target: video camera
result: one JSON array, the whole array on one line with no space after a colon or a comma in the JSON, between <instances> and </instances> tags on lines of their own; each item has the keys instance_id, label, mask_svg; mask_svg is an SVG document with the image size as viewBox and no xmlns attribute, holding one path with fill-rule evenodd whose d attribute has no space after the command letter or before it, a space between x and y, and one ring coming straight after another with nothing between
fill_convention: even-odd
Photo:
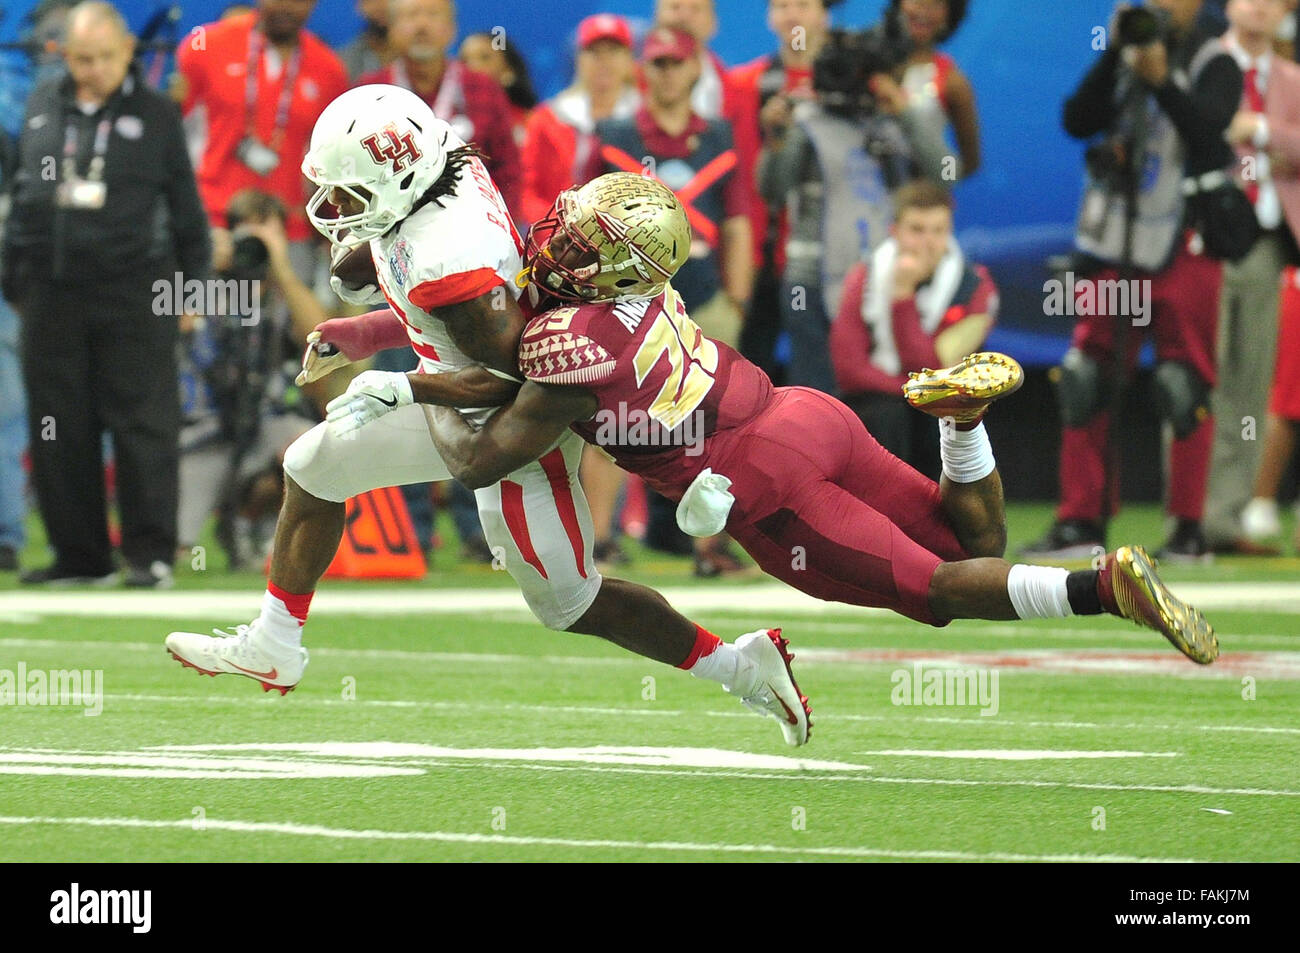
<instances>
[{"instance_id":1,"label":"video camera","mask_svg":"<svg viewBox=\"0 0 1300 953\"><path fill-rule=\"evenodd\" d=\"M914 47L900 16L896 11L872 27L857 31L833 29L813 63L813 88L824 108L835 113L851 115L871 114L875 109L875 102L869 87L870 77L880 73L891 74L906 61Z\"/></svg>"}]
</instances>

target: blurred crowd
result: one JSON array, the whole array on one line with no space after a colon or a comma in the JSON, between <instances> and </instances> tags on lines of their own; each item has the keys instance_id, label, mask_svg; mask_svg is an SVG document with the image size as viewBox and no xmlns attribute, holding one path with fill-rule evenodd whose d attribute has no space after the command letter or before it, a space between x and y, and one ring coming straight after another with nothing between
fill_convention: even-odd
<instances>
[{"instance_id":1,"label":"blurred crowd","mask_svg":"<svg viewBox=\"0 0 1300 953\"><path fill-rule=\"evenodd\" d=\"M336 51L305 29L316 0L265 0L235 5L182 40L164 90L149 83L123 18L109 2L65 6L60 28L64 67L32 92L19 142L3 142L0 186L9 201L0 310L0 570L14 570L25 541L27 475L54 562L23 573L23 581L169 586L177 559L189 563L211 519L231 565L262 565L280 501L282 452L348 384L344 371L301 389L292 382L307 333L346 307L329 291L329 247L307 224L301 163L316 117L335 96L355 85L384 82L411 89L481 151L523 234L563 190L609 170L653 174L680 197L695 239L674 286L705 333L738 348L780 383L813 387L841 396L886 448L937 479L939 445L933 422L904 403L899 388L909 372L949 364L983 347L997 320L998 294L987 268L967 258L955 238L953 186L982 167L977 97L964 71L942 48L968 17L968 0L890 0L879 23L832 30L833 0L766 0L772 52L748 64L727 66L709 47L720 27L712 0L646 0L645 22L599 13L574 24L574 74L560 93L539 102L521 41L506 26L460 37L454 0L357 0L363 31ZM1269 551L1280 534L1277 501L1300 419L1300 252L1300 69L1294 59L1295 0L1150 0L1154 26L1114 14L1108 45L1062 109L1067 132L1093 143L1072 269L1090 281L1149 281L1150 326L1100 308L1081 318L1057 378L1062 423L1061 504L1049 533L1030 549L1039 556L1092 556L1120 499L1110 422L1144 333L1156 339L1159 411L1171 427L1168 558L1204 559L1212 550ZM653 549L692 555L698 576L744 571L725 537L693 541L677 528L671 507L590 447L581 472L596 529L598 562L627 561L621 538L632 534ZM437 507L449 509L465 557L491 561L469 492L454 484L402 488L420 546L434 548ZM405 348L378 354L373 366L410 371L415 355ZM1220 223L1224 208L1249 217L1249 245L1229 248L1242 226ZM214 302L212 290L239 286L257 293Z\"/></svg>"}]
</instances>

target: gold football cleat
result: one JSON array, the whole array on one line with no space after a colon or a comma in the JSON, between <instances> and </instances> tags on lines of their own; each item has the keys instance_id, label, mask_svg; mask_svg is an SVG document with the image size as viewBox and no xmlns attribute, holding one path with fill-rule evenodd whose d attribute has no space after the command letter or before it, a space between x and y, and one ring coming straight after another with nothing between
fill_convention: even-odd
<instances>
[{"instance_id":1,"label":"gold football cleat","mask_svg":"<svg viewBox=\"0 0 1300 953\"><path fill-rule=\"evenodd\" d=\"M981 418L992 401L1015 392L1023 384L1024 374L1018 362L1006 355L995 352L979 352L970 355L953 366L938 370L927 369L909 374L909 380L903 386L904 396L913 407L938 418L952 418L959 424L975 423Z\"/></svg>"},{"instance_id":2,"label":"gold football cleat","mask_svg":"<svg viewBox=\"0 0 1300 953\"><path fill-rule=\"evenodd\" d=\"M1219 645L1213 628L1198 610L1175 597L1158 576L1154 562L1141 546L1125 546L1108 555L1104 569L1109 575L1108 586L1103 582L1103 605L1110 601L1121 616L1161 633L1187 657L1200 664L1210 664L1219 656Z\"/></svg>"}]
</instances>

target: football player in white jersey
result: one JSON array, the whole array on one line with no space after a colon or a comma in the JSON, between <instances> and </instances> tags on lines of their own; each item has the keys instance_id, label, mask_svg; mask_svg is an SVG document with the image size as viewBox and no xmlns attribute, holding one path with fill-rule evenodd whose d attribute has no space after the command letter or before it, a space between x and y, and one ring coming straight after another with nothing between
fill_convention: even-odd
<instances>
[{"instance_id":1,"label":"football player in white jersey","mask_svg":"<svg viewBox=\"0 0 1300 953\"><path fill-rule=\"evenodd\" d=\"M349 247L368 242L378 288L358 295L334 285L345 298L389 306L354 318L327 321L311 334L301 380L310 380L400 342L410 343L421 363L411 374L363 371L327 409L327 419L294 443L285 455L285 495L260 615L230 635L172 632L166 648L180 662L205 674L242 674L284 694L298 684L308 660L301 633L312 597L341 540L346 499L379 487L446 480L450 475L431 438L431 405L456 406L480 424L514 396L522 380L518 365L519 339L529 317L519 305L522 242L477 151L464 142L415 95L398 87L374 85L352 89L327 106L316 124L302 170L318 188L306 208L312 223L336 245L336 265ZM475 493L486 538L519 585L533 613L549 628L599 636L639 654L720 683L756 711L775 716L789 745L806 743L810 726L806 698L800 695L779 630L758 630L729 644L674 611L658 593L641 585L600 576L592 559L592 523L577 473L584 442L570 430L538 459Z\"/></svg>"}]
</instances>

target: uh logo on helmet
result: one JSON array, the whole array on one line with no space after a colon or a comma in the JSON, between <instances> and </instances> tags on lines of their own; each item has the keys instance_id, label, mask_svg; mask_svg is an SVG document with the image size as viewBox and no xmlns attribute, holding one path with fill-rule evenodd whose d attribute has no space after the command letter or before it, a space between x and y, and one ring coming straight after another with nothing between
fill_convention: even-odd
<instances>
[{"instance_id":1,"label":"uh logo on helmet","mask_svg":"<svg viewBox=\"0 0 1300 953\"><path fill-rule=\"evenodd\" d=\"M445 122L436 118L426 103L411 91L391 85L373 84L350 89L328 105L315 124L302 171L317 188L305 209L311 223L336 244L355 245L381 236L409 214L415 202L444 172L448 152L465 144Z\"/></svg>"}]
</instances>

